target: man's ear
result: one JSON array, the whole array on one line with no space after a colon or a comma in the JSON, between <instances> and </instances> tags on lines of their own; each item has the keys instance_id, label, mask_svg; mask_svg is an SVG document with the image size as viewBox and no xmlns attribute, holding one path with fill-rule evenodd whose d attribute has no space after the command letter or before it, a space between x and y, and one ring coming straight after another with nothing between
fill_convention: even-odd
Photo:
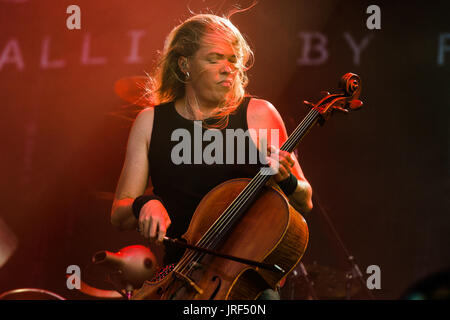
<instances>
[{"instance_id":1,"label":"man's ear","mask_svg":"<svg viewBox=\"0 0 450 320\"><path fill-rule=\"evenodd\" d=\"M181 56L178 59L178 65L180 70L181 70L185 75L187 71L188 72L189 67L188 65L188 61L187 57Z\"/></svg>"}]
</instances>

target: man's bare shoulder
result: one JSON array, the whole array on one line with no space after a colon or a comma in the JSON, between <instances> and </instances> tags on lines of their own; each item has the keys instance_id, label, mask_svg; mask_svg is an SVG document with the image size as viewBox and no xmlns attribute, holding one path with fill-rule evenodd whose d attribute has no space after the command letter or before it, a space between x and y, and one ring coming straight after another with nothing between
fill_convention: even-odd
<instances>
[{"instance_id":1,"label":"man's bare shoulder","mask_svg":"<svg viewBox=\"0 0 450 320\"><path fill-rule=\"evenodd\" d=\"M129 143L136 142L140 141L146 143L144 144L148 147L153 126L154 113L154 109L155 108L152 107L141 110L136 117L131 128L130 134Z\"/></svg>"},{"instance_id":2,"label":"man's bare shoulder","mask_svg":"<svg viewBox=\"0 0 450 320\"><path fill-rule=\"evenodd\" d=\"M138 131L142 130L146 130L147 131L152 128L154 116L154 109L153 107L149 107L140 111L136 117L133 124L133 130L138 130Z\"/></svg>"},{"instance_id":3,"label":"man's bare shoulder","mask_svg":"<svg viewBox=\"0 0 450 320\"><path fill-rule=\"evenodd\" d=\"M253 98L249 102L247 118L248 116L249 125L252 124L256 127L262 127L275 128L284 127L283 121L278 111L273 104L266 100Z\"/></svg>"},{"instance_id":4,"label":"man's bare shoulder","mask_svg":"<svg viewBox=\"0 0 450 320\"><path fill-rule=\"evenodd\" d=\"M249 107L248 108L250 113L255 115L256 116L263 116L275 113L279 113L278 112L273 104L268 101L263 99L253 98L252 98L249 103Z\"/></svg>"},{"instance_id":5,"label":"man's bare shoulder","mask_svg":"<svg viewBox=\"0 0 450 320\"><path fill-rule=\"evenodd\" d=\"M140 122L145 122L152 121L154 117L154 107L149 107L140 111L136 117L135 122L139 121Z\"/></svg>"}]
</instances>

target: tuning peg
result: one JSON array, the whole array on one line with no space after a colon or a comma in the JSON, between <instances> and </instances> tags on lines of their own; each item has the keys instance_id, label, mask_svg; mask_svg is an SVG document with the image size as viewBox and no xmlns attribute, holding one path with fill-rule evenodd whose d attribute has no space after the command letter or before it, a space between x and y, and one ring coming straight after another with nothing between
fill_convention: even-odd
<instances>
[{"instance_id":1,"label":"tuning peg","mask_svg":"<svg viewBox=\"0 0 450 320\"><path fill-rule=\"evenodd\" d=\"M345 113L348 113L349 111L343 108L338 106L334 106L333 109L336 109Z\"/></svg>"},{"instance_id":2,"label":"tuning peg","mask_svg":"<svg viewBox=\"0 0 450 320\"><path fill-rule=\"evenodd\" d=\"M356 110L362 107L363 103L361 100L352 100L349 105L350 109L355 110Z\"/></svg>"},{"instance_id":3,"label":"tuning peg","mask_svg":"<svg viewBox=\"0 0 450 320\"><path fill-rule=\"evenodd\" d=\"M323 98L331 94L327 91L321 91L320 93L320 97Z\"/></svg>"},{"instance_id":4,"label":"tuning peg","mask_svg":"<svg viewBox=\"0 0 450 320\"><path fill-rule=\"evenodd\" d=\"M305 100L304 102L303 100L303 104L304 104L309 107L312 108L314 107L314 104L310 102Z\"/></svg>"}]
</instances>

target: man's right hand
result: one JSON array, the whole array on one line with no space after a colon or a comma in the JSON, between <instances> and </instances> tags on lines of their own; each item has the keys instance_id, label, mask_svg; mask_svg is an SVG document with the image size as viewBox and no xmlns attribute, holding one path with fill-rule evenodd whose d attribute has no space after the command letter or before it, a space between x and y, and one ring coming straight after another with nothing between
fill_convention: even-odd
<instances>
[{"instance_id":1,"label":"man's right hand","mask_svg":"<svg viewBox=\"0 0 450 320\"><path fill-rule=\"evenodd\" d=\"M155 199L147 202L141 209L139 217L138 228L139 231L142 236L153 241L156 240L162 242L167 230L171 223L169 216L166 209L160 201Z\"/></svg>"}]
</instances>

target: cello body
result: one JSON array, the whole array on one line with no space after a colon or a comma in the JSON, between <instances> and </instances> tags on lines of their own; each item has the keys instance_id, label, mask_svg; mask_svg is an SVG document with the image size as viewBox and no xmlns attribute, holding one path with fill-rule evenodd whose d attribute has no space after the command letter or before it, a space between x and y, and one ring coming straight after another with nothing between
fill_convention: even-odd
<instances>
[{"instance_id":1,"label":"cello body","mask_svg":"<svg viewBox=\"0 0 450 320\"><path fill-rule=\"evenodd\" d=\"M257 299L263 290L270 288L275 289L277 284L298 264L306 249L309 235L306 220L288 202L285 196L274 188L266 185L251 206L222 240L217 250L223 253L270 264L278 264L285 272L273 271L251 266L235 261L209 255L204 255L199 262L195 262L182 272L176 268L160 281L156 282L146 281L141 289L134 292L133 299L157 300L161 299L204 300L212 299L223 300L246 300ZM182 237L189 243L193 244L197 243L213 224L247 185L251 179L242 178L227 181L212 189L201 201L194 214L187 231ZM183 257L189 254L187 249Z\"/></svg>"}]
</instances>

